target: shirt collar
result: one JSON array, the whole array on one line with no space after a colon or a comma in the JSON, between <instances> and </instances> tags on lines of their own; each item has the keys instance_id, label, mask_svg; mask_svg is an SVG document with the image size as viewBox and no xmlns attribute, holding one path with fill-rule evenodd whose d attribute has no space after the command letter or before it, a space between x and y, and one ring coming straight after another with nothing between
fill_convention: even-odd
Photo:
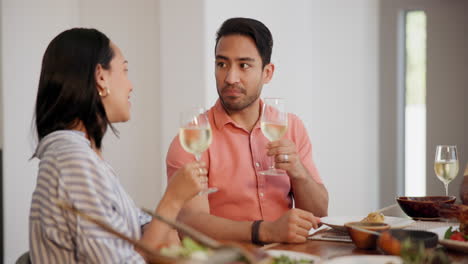
<instances>
[{"instance_id":1,"label":"shirt collar","mask_svg":"<svg viewBox=\"0 0 468 264\"><path fill-rule=\"evenodd\" d=\"M224 108L220 100L221 99L218 99L213 107L214 121L216 128L220 130L224 128L225 125L229 124L229 123L238 128L244 129L242 127L238 126L235 122L228 114ZM263 100L260 99L260 109L263 109ZM260 122L258 121L255 126L254 129L258 127L259 129L260 125ZM260 113L260 117L261 115L263 113Z\"/></svg>"}]
</instances>

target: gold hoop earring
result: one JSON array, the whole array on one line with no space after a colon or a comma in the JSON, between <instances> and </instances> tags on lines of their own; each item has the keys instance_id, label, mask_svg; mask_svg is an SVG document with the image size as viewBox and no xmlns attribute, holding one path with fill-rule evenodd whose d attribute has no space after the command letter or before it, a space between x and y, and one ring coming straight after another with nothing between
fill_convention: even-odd
<instances>
[{"instance_id":1,"label":"gold hoop earring","mask_svg":"<svg viewBox=\"0 0 468 264\"><path fill-rule=\"evenodd\" d=\"M105 88L106 90L106 94L105 94L101 91L98 92L99 96L104 97L108 96L110 93L110 89L109 88Z\"/></svg>"}]
</instances>

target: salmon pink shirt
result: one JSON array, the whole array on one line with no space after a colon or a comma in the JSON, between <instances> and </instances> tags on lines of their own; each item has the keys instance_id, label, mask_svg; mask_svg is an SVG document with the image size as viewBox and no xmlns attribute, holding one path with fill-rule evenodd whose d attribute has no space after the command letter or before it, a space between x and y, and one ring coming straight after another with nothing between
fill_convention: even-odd
<instances>
[{"instance_id":1,"label":"salmon pink shirt","mask_svg":"<svg viewBox=\"0 0 468 264\"><path fill-rule=\"evenodd\" d=\"M272 221L277 219L292 207L292 192L290 180L287 175L277 176L261 175L259 171L266 170L271 164L273 158L266 156L268 139L262 134L259 121L251 132L237 125L225 111L219 99L214 106L207 112L212 130L213 140L208 150L203 153L202 160L206 162L208 170L208 186L217 187L219 191L208 195L210 210L210 214L237 221L246 221L263 220ZM306 130L301 120L293 114L288 114L288 129L284 137L294 141L303 164L308 170L316 182L323 184L312 158L312 147ZM184 151L177 135L172 142L168 152L166 161L168 177L185 164L195 160L195 156Z\"/></svg>"}]
</instances>

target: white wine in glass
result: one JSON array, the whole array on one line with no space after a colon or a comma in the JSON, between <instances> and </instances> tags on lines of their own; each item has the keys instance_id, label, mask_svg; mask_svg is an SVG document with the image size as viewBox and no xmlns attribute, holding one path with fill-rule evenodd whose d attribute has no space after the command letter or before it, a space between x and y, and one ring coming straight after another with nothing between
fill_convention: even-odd
<instances>
[{"instance_id":1,"label":"white wine in glass","mask_svg":"<svg viewBox=\"0 0 468 264\"><path fill-rule=\"evenodd\" d=\"M263 133L269 140L270 141L275 141L281 139L284 134L286 133L287 129L287 124L279 124L271 122L261 122L261 129Z\"/></svg>"},{"instance_id":2,"label":"white wine in glass","mask_svg":"<svg viewBox=\"0 0 468 264\"><path fill-rule=\"evenodd\" d=\"M180 141L182 146L184 150L195 155L197 161L200 161L202 153L208 148L211 143L212 138L211 131L210 127L200 128L193 128L181 127L179 133Z\"/></svg>"},{"instance_id":3,"label":"white wine in glass","mask_svg":"<svg viewBox=\"0 0 468 264\"><path fill-rule=\"evenodd\" d=\"M456 146L438 145L436 148L436 152L434 164L434 170L436 174L440 181L444 183L445 190L446 192L446 196L448 196L448 184L457 176L459 169L459 164Z\"/></svg>"},{"instance_id":4,"label":"white wine in glass","mask_svg":"<svg viewBox=\"0 0 468 264\"><path fill-rule=\"evenodd\" d=\"M181 124L179 132L179 140L184 150L194 155L196 160L200 162L202 153L207 150L212 141L212 132L206 112L203 108L192 108L192 109L185 111L181 113ZM207 194L212 193L218 191L218 189L213 187L214 188L209 188L200 192L199 195Z\"/></svg>"},{"instance_id":5,"label":"white wine in glass","mask_svg":"<svg viewBox=\"0 0 468 264\"><path fill-rule=\"evenodd\" d=\"M284 99L280 98L265 98L263 102L263 106L261 120L261 131L269 141L274 141L278 140L282 138L286 132L288 127L288 115L285 109L285 104ZM273 159L272 166L269 167L268 170L258 172L263 175L271 175L278 176L285 175L285 172L281 170L277 170L275 167L274 157Z\"/></svg>"}]
</instances>

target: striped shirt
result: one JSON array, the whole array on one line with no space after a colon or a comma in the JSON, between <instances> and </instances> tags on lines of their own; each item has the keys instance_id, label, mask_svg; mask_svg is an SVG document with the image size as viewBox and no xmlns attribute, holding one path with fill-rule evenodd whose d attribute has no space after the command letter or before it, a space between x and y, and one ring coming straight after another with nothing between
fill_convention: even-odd
<instances>
[{"instance_id":1,"label":"striped shirt","mask_svg":"<svg viewBox=\"0 0 468 264\"><path fill-rule=\"evenodd\" d=\"M29 221L30 251L32 263L145 263L144 259L134 249L132 245L103 230L94 224L58 207L55 201L63 201L88 214L110 225L118 231L136 240L141 238L141 226L150 220L149 216L140 211L122 187L110 165L101 159L92 149L89 141L82 132L67 130L53 132L43 138L39 143L35 156L40 159L38 176L35 190L32 199Z\"/></svg>"}]
</instances>

